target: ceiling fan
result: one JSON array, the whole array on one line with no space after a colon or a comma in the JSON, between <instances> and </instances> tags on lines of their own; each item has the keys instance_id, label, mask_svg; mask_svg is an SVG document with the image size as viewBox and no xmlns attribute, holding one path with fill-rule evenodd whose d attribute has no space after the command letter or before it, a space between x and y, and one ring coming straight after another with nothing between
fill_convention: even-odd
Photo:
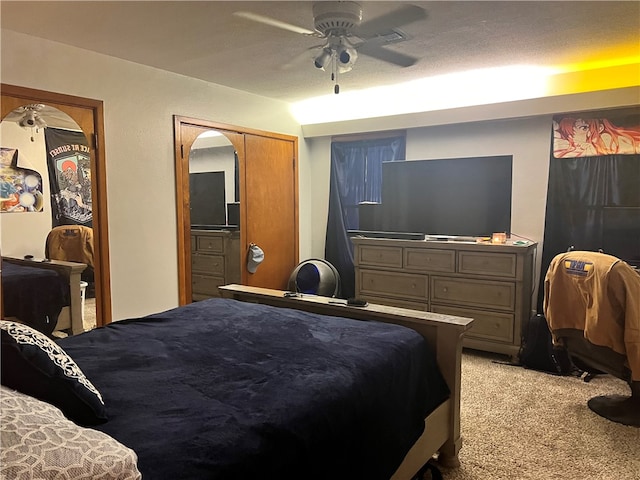
<instances>
[{"instance_id":1,"label":"ceiling fan","mask_svg":"<svg viewBox=\"0 0 640 480\"><path fill-rule=\"evenodd\" d=\"M301 34L324 39L324 43L310 49L319 51L314 60L314 67L324 70L330 67L332 80L335 82L334 93L339 93L338 74L351 71L359 53L376 59L402 67L408 67L417 62L418 58L385 48L386 45L405 41L409 38L399 27L427 18L426 11L420 7L409 4L362 23L362 8L359 3L350 1L316 1L312 7L314 26L313 30L291 24L269 17L245 11L237 11L234 15L253 21Z\"/></svg>"},{"instance_id":2,"label":"ceiling fan","mask_svg":"<svg viewBox=\"0 0 640 480\"><path fill-rule=\"evenodd\" d=\"M19 107L5 117L5 120L16 122L21 127L25 129L30 129L32 133L31 140L34 141L33 132L38 132L39 130L47 127L47 122L43 119L41 114L46 107L42 104L30 104Z\"/></svg>"},{"instance_id":3,"label":"ceiling fan","mask_svg":"<svg viewBox=\"0 0 640 480\"><path fill-rule=\"evenodd\" d=\"M40 113L44 108L45 106L41 104L29 104L31 105L26 105L20 108L17 113L20 115L18 122L19 126L26 128L45 128L47 125Z\"/></svg>"}]
</instances>

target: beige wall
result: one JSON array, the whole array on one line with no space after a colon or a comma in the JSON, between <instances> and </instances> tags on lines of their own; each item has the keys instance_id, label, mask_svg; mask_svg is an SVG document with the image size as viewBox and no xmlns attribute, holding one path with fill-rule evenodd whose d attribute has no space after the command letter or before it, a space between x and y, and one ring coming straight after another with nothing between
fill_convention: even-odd
<instances>
[{"instance_id":1,"label":"beige wall","mask_svg":"<svg viewBox=\"0 0 640 480\"><path fill-rule=\"evenodd\" d=\"M106 56L2 29L0 79L4 83L102 100L104 104L110 258L113 316L115 320L159 311L176 306L178 302L177 257L173 138L173 115L181 115L252 128L300 136L300 128L290 115L287 104ZM301 256L306 255L304 245L309 245L308 235L301 230ZM300 180L301 192L309 191L303 173Z\"/></svg>"}]
</instances>

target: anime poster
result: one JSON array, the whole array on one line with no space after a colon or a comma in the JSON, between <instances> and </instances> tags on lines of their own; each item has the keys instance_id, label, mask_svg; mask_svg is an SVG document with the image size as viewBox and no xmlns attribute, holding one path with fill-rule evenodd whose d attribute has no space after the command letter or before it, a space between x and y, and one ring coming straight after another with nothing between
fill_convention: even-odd
<instances>
[{"instance_id":1,"label":"anime poster","mask_svg":"<svg viewBox=\"0 0 640 480\"><path fill-rule=\"evenodd\" d=\"M73 131L51 128L46 128L45 137L52 201L52 220L53 226L73 224L92 226L91 164L90 159L90 152L86 138L82 132Z\"/></svg>"},{"instance_id":2,"label":"anime poster","mask_svg":"<svg viewBox=\"0 0 640 480\"><path fill-rule=\"evenodd\" d=\"M40 174L34 170L17 167L18 149L0 147L0 212L5 213L40 212L43 210L44 200L42 189L42 178Z\"/></svg>"},{"instance_id":3,"label":"anime poster","mask_svg":"<svg viewBox=\"0 0 640 480\"><path fill-rule=\"evenodd\" d=\"M608 112L599 112L599 115L564 115L554 117L553 122L554 135L553 142L553 157L558 158L587 157L610 155L630 155L640 153L640 115L629 115L616 117Z\"/></svg>"}]
</instances>

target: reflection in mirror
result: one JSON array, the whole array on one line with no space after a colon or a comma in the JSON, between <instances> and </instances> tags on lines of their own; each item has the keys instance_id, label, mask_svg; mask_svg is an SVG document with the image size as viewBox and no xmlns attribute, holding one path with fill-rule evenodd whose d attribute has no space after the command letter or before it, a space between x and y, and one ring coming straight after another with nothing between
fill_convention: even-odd
<instances>
[{"instance_id":1,"label":"reflection in mirror","mask_svg":"<svg viewBox=\"0 0 640 480\"><path fill-rule=\"evenodd\" d=\"M19 107L5 117L0 124L2 162L0 166L0 248L3 257L2 278L4 315L31 324L51 335L58 336L95 328L96 320L93 268L91 158L86 138L75 121L64 112L43 104L32 104ZM55 238L53 232L62 225L67 233L61 232L59 238ZM85 263L89 267L78 270L77 262ZM34 279L37 275L50 277L54 280ZM18 259L5 269L6 261ZM18 292L28 296L18 301ZM10 271L16 272L18 266L19 270L11 279ZM72 328L75 313L76 328ZM32 301L26 302L22 300L32 297ZM59 261L72 262L65 265Z\"/></svg>"},{"instance_id":2,"label":"reflection in mirror","mask_svg":"<svg viewBox=\"0 0 640 480\"><path fill-rule=\"evenodd\" d=\"M203 133L194 141L189 154L190 203L192 259L192 300L195 301L219 295L217 287L223 284L240 282L239 193L239 182L237 153L229 140L222 134L214 130L210 130Z\"/></svg>"},{"instance_id":3,"label":"reflection in mirror","mask_svg":"<svg viewBox=\"0 0 640 480\"><path fill-rule=\"evenodd\" d=\"M191 148L189 159L191 215L191 224L207 228L214 226L238 226L238 218L234 211L239 195L238 188L237 157L235 149L229 140L223 135L213 130L209 130L201 134L194 142Z\"/></svg>"}]
</instances>

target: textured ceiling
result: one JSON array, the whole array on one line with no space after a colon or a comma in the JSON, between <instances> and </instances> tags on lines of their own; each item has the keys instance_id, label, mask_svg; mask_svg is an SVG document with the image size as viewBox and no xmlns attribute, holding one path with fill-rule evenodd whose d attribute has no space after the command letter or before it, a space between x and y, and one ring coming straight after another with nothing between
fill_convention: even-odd
<instances>
[{"instance_id":1,"label":"textured ceiling","mask_svg":"<svg viewBox=\"0 0 640 480\"><path fill-rule=\"evenodd\" d=\"M249 11L313 29L312 2L172 1L13 2L4 0L0 2L2 27L231 87L263 96L289 101L333 93L333 86L329 74L312 67L312 47L321 43L318 39L250 21L232 14L238 11ZM408 41L387 47L421 59L414 65L403 69L360 54L353 71L340 76L341 92L479 68L526 64L542 66L553 66L610 60L619 57L638 57L640 53L640 2L542 1L437 1L433 2L409 2L427 9L428 19L406 25L402 30L412 38ZM362 2L363 22L388 12L407 2L375 2Z\"/></svg>"}]
</instances>

